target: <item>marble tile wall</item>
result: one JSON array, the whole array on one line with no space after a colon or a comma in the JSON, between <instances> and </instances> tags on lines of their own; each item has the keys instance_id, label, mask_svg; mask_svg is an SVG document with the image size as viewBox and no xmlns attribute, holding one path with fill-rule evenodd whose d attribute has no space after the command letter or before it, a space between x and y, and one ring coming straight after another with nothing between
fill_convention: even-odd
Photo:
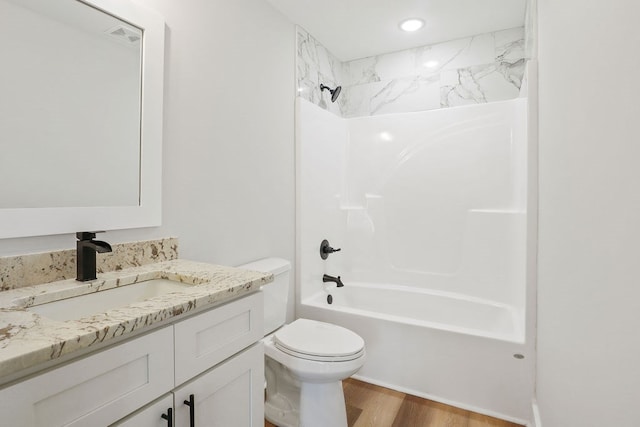
<instances>
[{"instance_id":1,"label":"marble tile wall","mask_svg":"<svg viewBox=\"0 0 640 427\"><path fill-rule=\"evenodd\" d=\"M334 88L339 85L344 86L345 77L344 64L300 26L296 27L297 35L297 56L296 60L297 78L297 90L299 96L319 106L340 116L344 115L345 98L342 93L335 103L331 102L331 96L328 91L320 92L320 83Z\"/></svg>"},{"instance_id":2,"label":"marble tile wall","mask_svg":"<svg viewBox=\"0 0 640 427\"><path fill-rule=\"evenodd\" d=\"M299 95L319 106L343 117L356 117L390 113L419 111L517 98L522 81L526 56L524 47L525 41L524 27L520 27L457 40L340 63L332 54L302 28L298 28L298 51L297 66ZM328 93L319 94L320 82L343 85L343 91L337 103L331 104Z\"/></svg>"},{"instance_id":3,"label":"marble tile wall","mask_svg":"<svg viewBox=\"0 0 640 427\"><path fill-rule=\"evenodd\" d=\"M0 258L0 291L68 279L76 277L76 249L65 250ZM164 239L116 244L112 245L113 253L98 254L96 266L98 273L121 270L125 268L140 266L163 261L178 259L178 238L166 238Z\"/></svg>"}]
</instances>

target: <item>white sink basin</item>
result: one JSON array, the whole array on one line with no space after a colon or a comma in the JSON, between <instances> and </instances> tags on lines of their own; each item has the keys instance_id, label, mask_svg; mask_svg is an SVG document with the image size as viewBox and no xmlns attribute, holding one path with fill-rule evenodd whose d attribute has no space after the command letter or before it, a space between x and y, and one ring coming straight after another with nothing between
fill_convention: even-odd
<instances>
[{"instance_id":1,"label":"white sink basin","mask_svg":"<svg viewBox=\"0 0 640 427\"><path fill-rule=\"evenodd\" d=\"M101 291L59 300L27 308L28 311L33 312L50 319L59 321L74 320L93 315L103 313L112 309L121 308L133 303L143 301L150 298L167 294L173 292L180 292L188 289L194 285L164 279L154 279L150 280Z\"/></svg>"}]
</instances>

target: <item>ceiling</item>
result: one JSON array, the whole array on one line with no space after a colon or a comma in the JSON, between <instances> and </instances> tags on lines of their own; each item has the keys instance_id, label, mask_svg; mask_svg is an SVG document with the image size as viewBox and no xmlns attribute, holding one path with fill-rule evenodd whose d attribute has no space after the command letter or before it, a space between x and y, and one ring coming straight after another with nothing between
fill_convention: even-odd
<instances>
[{"instance_id":1,"label":"ceiling","mask_svg":"<svg viewBox=\"0 0 640 427\"><path fill-rule=\"evenodd\" d=\"M524 25L526 0L266 0L292 21L305 29L339 59L345 61L421 46ZM413 33L401 32L399 25L400 21L412 17L422 18L427 24L421 29Z\"/></svg>"}]
</instances>

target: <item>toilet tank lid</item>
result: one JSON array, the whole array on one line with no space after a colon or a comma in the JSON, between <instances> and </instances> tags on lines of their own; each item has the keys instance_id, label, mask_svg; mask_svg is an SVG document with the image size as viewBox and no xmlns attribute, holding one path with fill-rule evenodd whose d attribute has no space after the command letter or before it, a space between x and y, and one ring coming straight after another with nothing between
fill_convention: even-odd
<instances>
[{"instance_id":1,"label":"toilet tank lid","mask_svg":"<svg viewBox=\"0 0 640 427\"><path fill-rule=\"evenodd\" d=\"M291 270L291 263L287 260L280 258L265 258L245 264L236 267L239 268L267 273L275 275Z\"/></svg>"}]
</instances>

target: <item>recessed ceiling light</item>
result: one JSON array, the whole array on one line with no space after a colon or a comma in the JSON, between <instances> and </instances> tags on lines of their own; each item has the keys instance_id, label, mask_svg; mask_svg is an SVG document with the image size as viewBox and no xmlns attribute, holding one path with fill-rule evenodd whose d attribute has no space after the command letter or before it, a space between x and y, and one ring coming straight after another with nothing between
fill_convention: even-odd
<instances>
[{"instance_id":1,"label":"recessed ceiling light","mask_svg":"<svg viewBox=\"0 0 640 427\"><path fill-rule=\"evenodd\" d=\"M424 66L428 68L436 68L440 64L439 61L435 60L431 60L424 63Z\"/></svg>"},{"instance_id":2,"label":"recessed ceiling light","mask_svg":"<svg viewBox=\"0 0 640 427\"><path fill-rule=\"evenodd\" d=\"M409 19L403 20L399 25L402 30L407 32L411 32L416 31L423 27L425 23L422 19L416 18L411 18Z\"/></svg>"}]
</instances>

